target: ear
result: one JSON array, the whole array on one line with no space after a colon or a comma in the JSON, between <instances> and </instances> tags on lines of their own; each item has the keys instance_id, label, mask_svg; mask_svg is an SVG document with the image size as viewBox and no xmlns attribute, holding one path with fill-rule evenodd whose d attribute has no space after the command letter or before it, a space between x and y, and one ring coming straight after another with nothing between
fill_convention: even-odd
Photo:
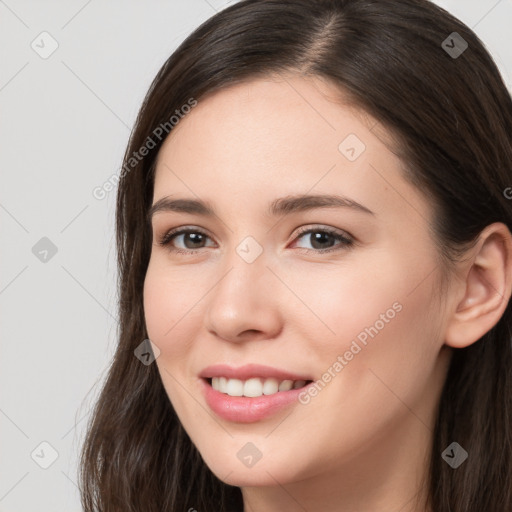
<instances>
[{"instance_id":1,"label":"ear","mask_svg":"<svg viewBox=\"0 0 512 512\"><path fill-rule=\"evenodd\" d=\"M455 310L448 322L445 334L445 344L454 348L462 348L468 346L477 341L497 324L504 312L512 293L512 236L506 225L502 223L493 223L485 228L480 234L478 242L470 251L471 255L464 268L465 277L456 287L460 298L455 301Z\"/></svg>"}]
</instances>

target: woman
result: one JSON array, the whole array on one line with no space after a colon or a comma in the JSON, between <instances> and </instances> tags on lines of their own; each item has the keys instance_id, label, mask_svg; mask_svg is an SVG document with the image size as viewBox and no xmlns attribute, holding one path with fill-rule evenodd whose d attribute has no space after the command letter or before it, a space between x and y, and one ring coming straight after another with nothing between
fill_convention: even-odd
<instances>
[{"instance_id":1,"label":"woman","mask_svg":"<svg viewBox=\"0 0 512 512\"><path fill-rule=\"evenodd\" d=\"M119 346L90 424L82 455L81 493L85 511L338 511L504 512L512 510L512 383L511 310L512 276L511 211L507 191L512 182L512 100L494 63L473 31L442 9L425 0L244 0L211 17L183 42L159 71L140 110L124 159L117 204L120 322Z\"/></svg>"}]
</instances>

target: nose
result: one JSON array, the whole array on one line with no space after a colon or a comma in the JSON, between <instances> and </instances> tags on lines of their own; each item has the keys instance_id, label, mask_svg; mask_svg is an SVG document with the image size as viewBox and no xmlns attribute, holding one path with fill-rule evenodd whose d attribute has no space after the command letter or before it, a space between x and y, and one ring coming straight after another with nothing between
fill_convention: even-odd
<instances>
[{"instance_id":1,"label":"nose","mask_svg":"<svg viewBox=\"0 0 512 512\"><path fill-rule=\"evenodd\" d=\"M208 295L207 311L204 317L206 330L217 337L230 342L241 342L250 340L275 338L282 329L282 304L280 305L280 295L276 290L279 286L279 281L273 273L267 268L264 253L251 263L244 261L234 250L232 255L226 263L227 269Z\"/></svg>"}]
</instances>

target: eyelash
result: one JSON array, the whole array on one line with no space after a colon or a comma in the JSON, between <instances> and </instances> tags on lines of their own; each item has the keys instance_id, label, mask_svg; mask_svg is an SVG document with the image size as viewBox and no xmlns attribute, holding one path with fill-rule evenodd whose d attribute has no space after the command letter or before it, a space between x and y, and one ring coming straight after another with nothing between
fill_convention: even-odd
<instances>
[{"instance_id":1,"label":"eyelash","mask_svg":"<svg viewBox=\"0 0 512 512\"><path fill-rule=\"evenodd\" d=\"M344 248L347 249L354 245L354 240L331 228L306 228L298 232L296 239L310 233L326 233L334 237L340 244L331 248L323 249L302 249L309 253L317 253L324 254L340 250ZM205 232L199 229L183 228L178 228L167 232L158 240L158 244L164 247L169 246L169 251L180 254L191 254L196 253L200 250L206 247L202 247L197 249L181 249L170 246L171 241L179 235L191 233L200 234L206 237L211 238Z\"/></svg>"}]
</instances>

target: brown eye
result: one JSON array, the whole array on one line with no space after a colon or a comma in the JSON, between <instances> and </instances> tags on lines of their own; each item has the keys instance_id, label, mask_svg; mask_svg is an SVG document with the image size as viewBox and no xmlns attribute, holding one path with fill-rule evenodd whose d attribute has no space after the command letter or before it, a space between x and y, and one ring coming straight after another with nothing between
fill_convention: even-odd
<instances>
[{"instance_id":1,"label":"brown eye","mask_svg":"<svg viewBox=\"0 0 512 512\"><path fill-rule=\"evenodd\" d=\"M321 228L310 228L303 231L297 236L297 239L303 238L308 241L313 249L305 248L309 251L320 252L332 252L332 251L352 246L353 244L353 240L337 231L331 229Z\"/></svg>"},{"instance_id":2,"label":"brown eye","mask_svg":"<svg viewBox=\"0 0 512 512\"><path fill-rule=\"evenodd\" d=\"M195 252L195 250L204 248L204 244L210 237L201 231L194 229L187 228L187 229L172 230L163 235L158 243L162 246L168 246L170 251L181 253L190 253ZM181 245L184 245L184 248L174 247L174 244L177 239Z\"/></svg>"}]
</instances>

